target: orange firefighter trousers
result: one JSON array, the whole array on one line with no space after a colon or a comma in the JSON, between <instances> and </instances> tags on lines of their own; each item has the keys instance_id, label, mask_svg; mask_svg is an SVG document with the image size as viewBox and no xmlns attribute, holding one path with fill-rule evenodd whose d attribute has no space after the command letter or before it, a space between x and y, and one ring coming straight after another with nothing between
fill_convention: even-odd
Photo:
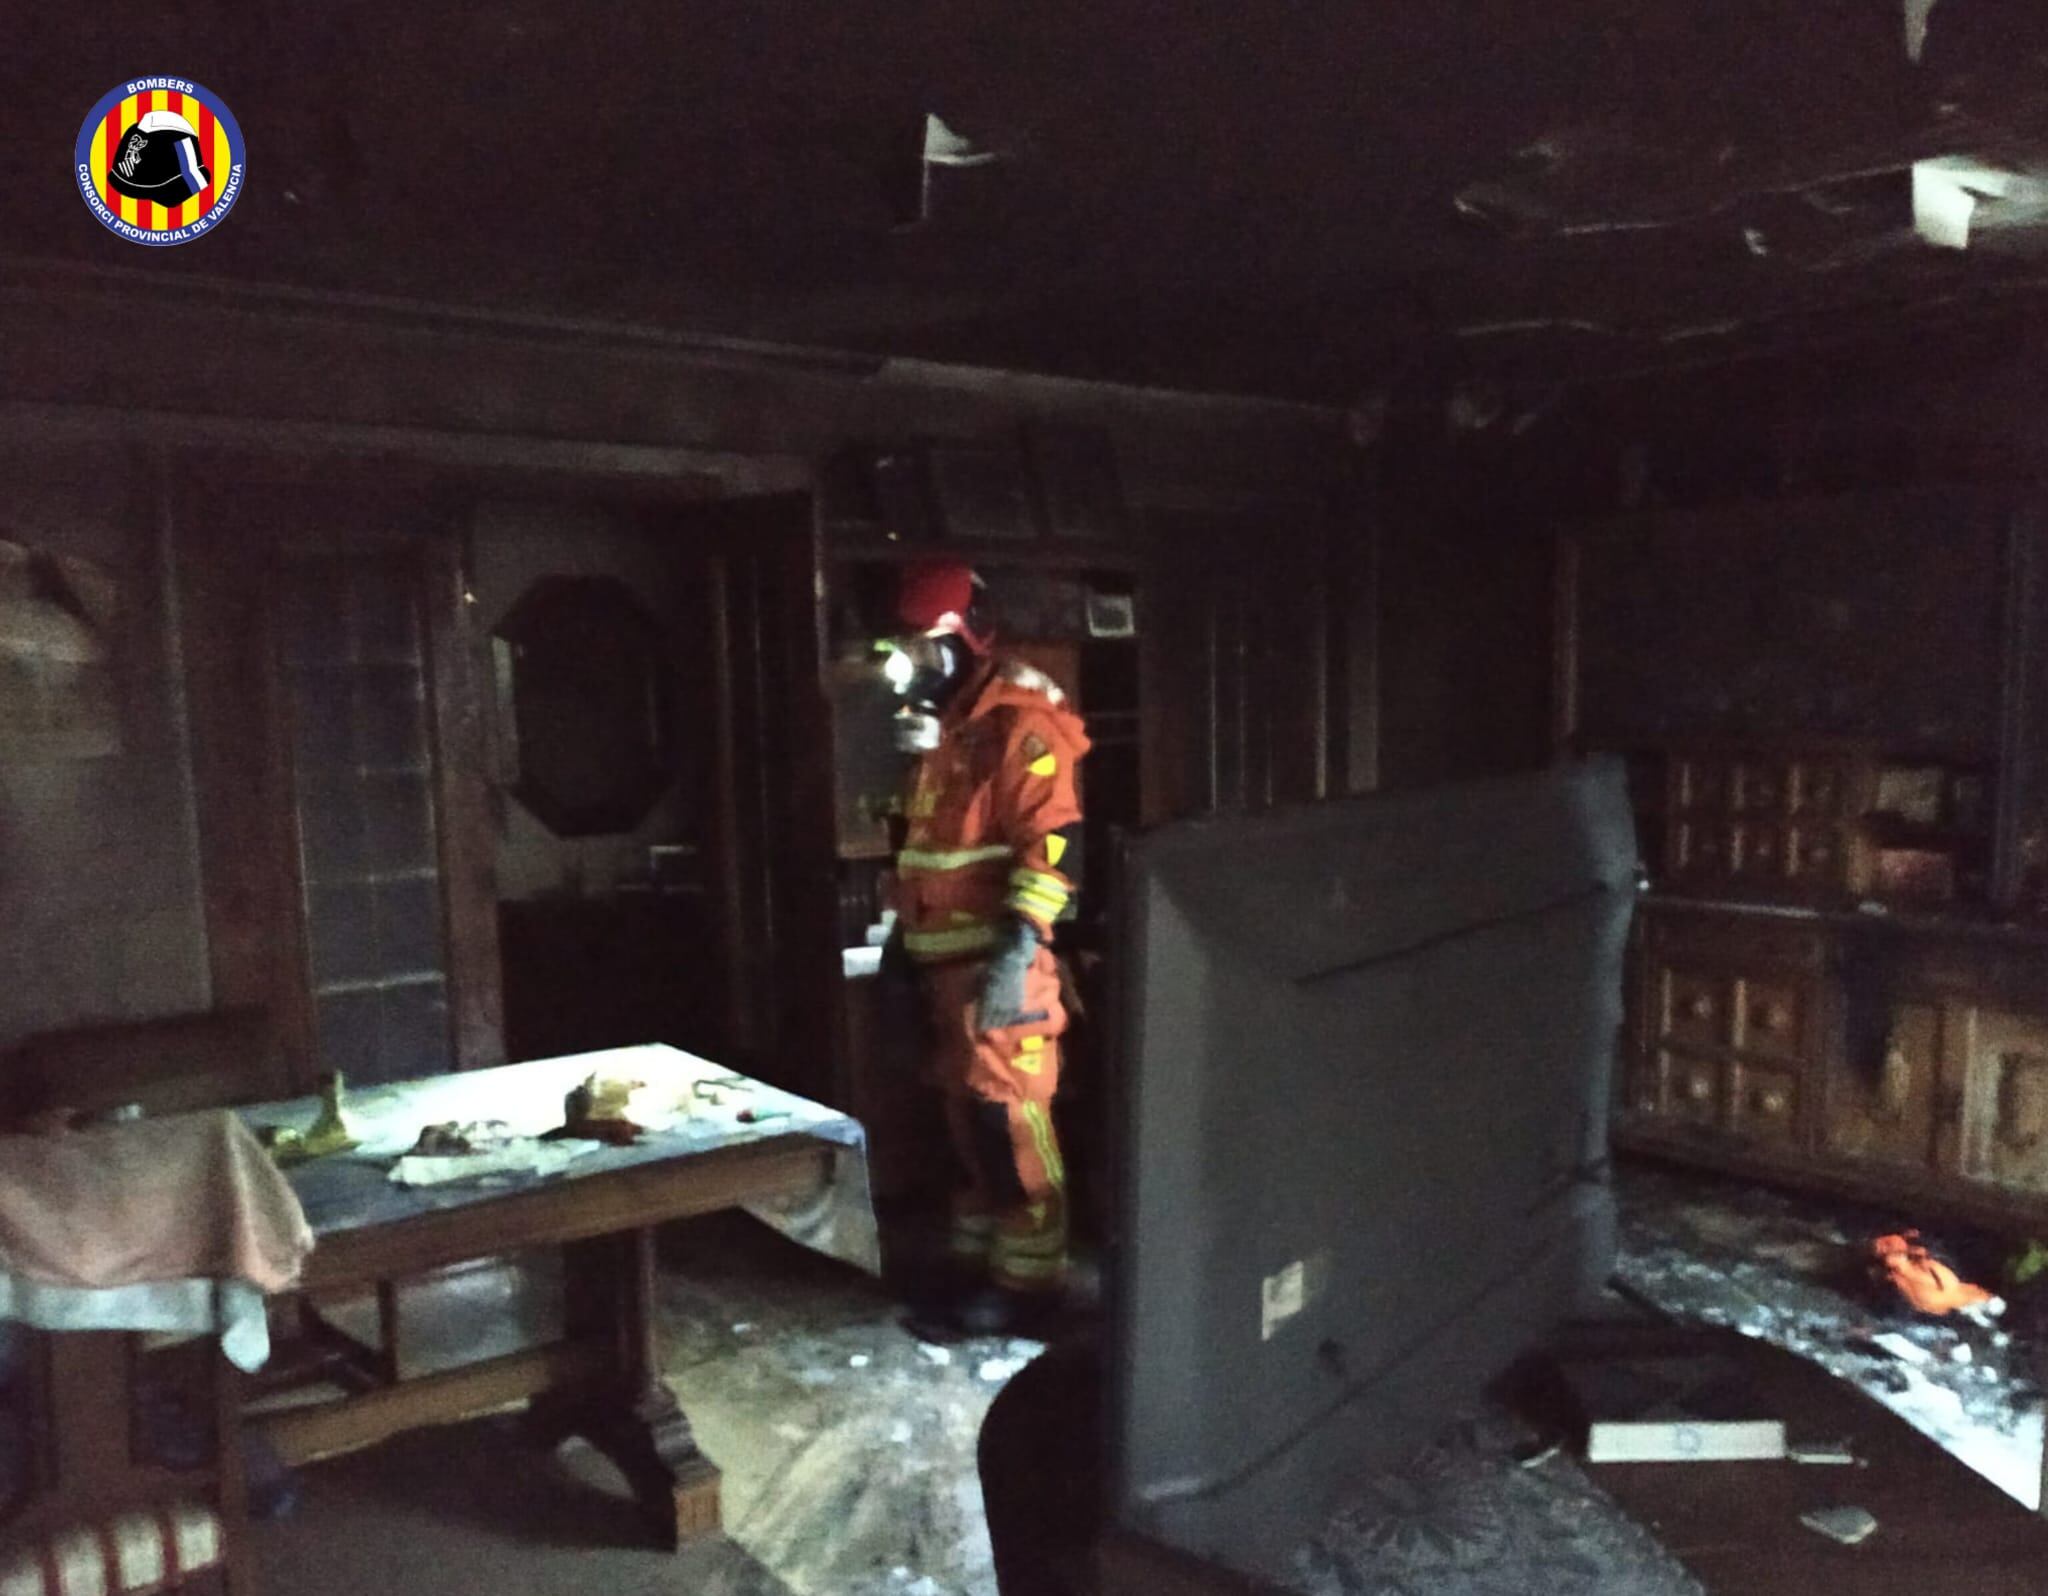
<instances>
[{"instance_id":1,"label":"orange firefighter trousers","mask_svg":"<svg viewBox=\"0 0 2048 1596\"><path fill-rule=\"evenodd\" d=\"M934 1023L930 1078L944 1095L952 1144L966 1177L954 1200L952 1251L959 1262L985 1266L994 1284L1018 1291L1055 1292L1064 1282L1067 1242L1064 1167L1050 1111L1059 1079L1059 1040L1067 1025L1058 969L1050 949L1041 946L1027 975L1024 1011L1031 1021L989 1033L978 1029L975 1018L986 963L969 960L924 967L923 974Z\"/></svg>"}]
</instances>

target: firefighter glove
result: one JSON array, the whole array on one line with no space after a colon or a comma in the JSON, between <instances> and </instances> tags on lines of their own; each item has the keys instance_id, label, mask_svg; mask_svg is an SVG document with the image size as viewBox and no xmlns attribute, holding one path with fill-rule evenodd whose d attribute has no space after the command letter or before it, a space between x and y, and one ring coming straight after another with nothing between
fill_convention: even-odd
<instances>
[{"instance_id":1,"label":"firefighter glove","mask_svg":"<svg viewBox=\"0 0 2048 1596\"><path fill-rule=\"evenodd\" d=\"M1019 916L1007 919L984 975L977 1011L977 1029L984 1033L1044 1020L1049 1016L1045 1010L1025 1013L1027 975L1039 949L1039 935L1035 927Z\"/></svg>"}]
</instances>

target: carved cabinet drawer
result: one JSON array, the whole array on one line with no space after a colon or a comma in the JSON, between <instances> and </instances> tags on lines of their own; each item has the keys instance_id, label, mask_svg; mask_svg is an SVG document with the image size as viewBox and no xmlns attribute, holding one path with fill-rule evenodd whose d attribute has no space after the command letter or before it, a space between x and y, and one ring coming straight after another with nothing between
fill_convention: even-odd
<instances>
[{"instance_id":1,"label":"carved cabinet drawer","mask_svg":"<svg viewBox=\"0 0 2048 1596\"><path fill-rule=\"evenodd\" d=\"M1849 751L1820 753L1727 748L1675 753L1667 764L1665 870L1672 884L1688 890L1767 900L1825 901L1866 889L1869 855L1859 824L1874 797L1875 765L1869 756Z\"/></svg>"},{"instance_id":2,"label":"carved cabinet drawer","mask_svg":"<svg viewBox=\"0 0 2048 1596\"><path fill-rule=\"evenodd\" d=\"M1816 982L1798 972L1767 969L1754 973L1715 970L1673 961L1654 965L1650 985L1654 1039L1660 1045L1748 1054L1760 1059L1797 1063L1816 1056L1820 993Z\"/></svg>"},{"instance_id":3,"label":"carved cabinet drawer","mask_svg":"<svg viewBox=\"0 0 2048 1596\"><path fill-rule=\"evenodd\" d=\"M1789 975L1737 976L1734 986L1732 1045L1739 1051L1763 1056L1792 1059L1808 1056L1811 1051L1810 1019L1817 995L1811 984Z\"/></svg>"},{"instance_id":4,"label":"carved cabinet drawer","mask_svg":"<svg viewBox=\"0 0 2048 1596\"><path fill-rule=\"evenodd\" d=\"M1710 1058L1660 1050L1638 1064L1632 1076L1627 1110L1636 1118L1662 1121L1711 1131L1721 1125L1724 1094L1722 1064Z\"/></svg>"},{"instance_id":5,"label":"carved cabinet drawer","mask_svg":"<svg viewBox=\"0 0 2048 1596\"><path fill-rule=\"evenodd\" d=\"M1664 1041L1710 1047L1729 1046L1732 1032L1732 983L1721 974L1661 964L1652 980L1658 1035Z\"/></svg>"},{"instance_id":6,"label":"carved cabinet drawer","mask_svg":"<svg viewBox=\"0 0 2048 1596\"><path fill-rule=\"evenodd\" d=\"M1730 1065L1727 1078L1727 1124L1731 1132L1753 1139L1791 1142L1795 1137L1801 1083L1798 1075L1790 1071L1766 1068L1745 1062Z\"/></svg>"}]
</instances>

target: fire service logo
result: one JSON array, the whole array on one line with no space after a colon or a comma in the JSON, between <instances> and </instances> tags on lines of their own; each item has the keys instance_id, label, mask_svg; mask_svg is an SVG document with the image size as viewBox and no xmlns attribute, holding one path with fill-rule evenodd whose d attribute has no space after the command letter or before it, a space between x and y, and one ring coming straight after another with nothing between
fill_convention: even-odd
<instances>
[{"instance_id":1,"label":"fire service logo","mask_svg":"<svg viewBox=\"0 0 2048 1596\"><path fill-rule=\"evenodd\" d=\"M158 247L187 243L216 227L236 201L244 181L245 146L239 126L218 96L188 80L151 76L121 84L104 96L84 121L75 148L75 176L83 199L104 227L133 243Z\"/></svg>"}]
</instances>

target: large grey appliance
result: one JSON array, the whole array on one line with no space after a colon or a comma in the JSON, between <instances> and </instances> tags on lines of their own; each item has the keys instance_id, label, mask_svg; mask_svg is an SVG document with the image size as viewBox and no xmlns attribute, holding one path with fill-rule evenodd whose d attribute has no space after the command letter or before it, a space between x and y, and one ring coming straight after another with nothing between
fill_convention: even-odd
<instances>
[{"instance_id":1,"label":"large grey appliance","mask_svg":"<svg viewBox=\"0 0 2048 1596\"><path fill-rule=\"evenodd\" d=\"M1499 1371L1586 1300L1612 1266L1614 1222L1606 1171L1609 1078L1620 1020L1624 945L1636 892L1637 854L1622 768L1606 760L1529 776L1170 825L1128 849L1117 941L1122 978L1116 1006L1126 1098L1119 1156L1119 1242L1111 1261L1111 1481L1118 1520L1149 1537L1251 1573L1276 1574L1359 1470L1402 1462Z\"/></svg>"}]
</instances>

